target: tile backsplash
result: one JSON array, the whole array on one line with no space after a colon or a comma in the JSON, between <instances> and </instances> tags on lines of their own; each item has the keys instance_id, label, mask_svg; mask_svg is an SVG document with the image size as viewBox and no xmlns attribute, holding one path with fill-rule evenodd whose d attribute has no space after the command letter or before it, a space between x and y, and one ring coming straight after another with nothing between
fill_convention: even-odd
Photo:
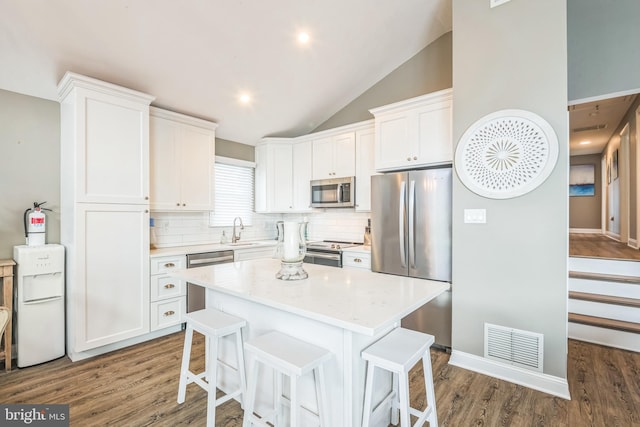
<instances>
[{"instance_id":1,"label":"tile backsplash","mask_svg":"<svg viewBox=\"0 0 640 427\"><path fill-rule=\"evenodd\" d=\"M334 240L362 242L365 227L371 213L357 213L352 209L327 209L305 214L253 214L251 227L246 225L241 235L241 240L262 240L277 239L276 222L281 220L288 221L308 221L308 240ZM163 247L220 243L223 231L230 242L233 227L209 227L209 212L151 212L155 225L154 230L156 247Z\"/></svg>"}]
</instances>

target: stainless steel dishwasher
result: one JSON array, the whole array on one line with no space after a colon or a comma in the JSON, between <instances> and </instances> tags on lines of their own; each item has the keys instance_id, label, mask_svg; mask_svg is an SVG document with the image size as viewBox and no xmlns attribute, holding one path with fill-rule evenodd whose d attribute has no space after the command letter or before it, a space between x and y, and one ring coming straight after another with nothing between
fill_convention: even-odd
<instances>
[{"instance_id":1,"label":"stainless steel dishwasher","mask_svg":"<svg viewBox=\"0 0 640 427\"><path fill-rule=\"evenodd\" d=\"M207 252L201 253L187 254L187 268L193 268L213 265L233 262L234 254L232 250L222 250L224 251ZM201 286L189 283L187 283L187 312L197 311L205 308L205 288Z\"/></svg>"}]
</instances>

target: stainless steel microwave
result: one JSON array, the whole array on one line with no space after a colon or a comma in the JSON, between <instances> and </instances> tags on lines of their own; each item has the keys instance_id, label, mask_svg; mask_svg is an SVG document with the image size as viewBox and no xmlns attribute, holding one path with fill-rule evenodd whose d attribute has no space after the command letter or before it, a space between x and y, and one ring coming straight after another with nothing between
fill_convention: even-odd
<instances>
[{"instance_id":1,"label":"stainless steel microwave","mask_svg":"<svg viewBox=\"0 0 640 427\"><path fill-rule=\"evenodd\" d=\"M350 177L316 180L310 181L311 189L311 207L355 207L355 177Z\"/></svg>"}]
</instances>

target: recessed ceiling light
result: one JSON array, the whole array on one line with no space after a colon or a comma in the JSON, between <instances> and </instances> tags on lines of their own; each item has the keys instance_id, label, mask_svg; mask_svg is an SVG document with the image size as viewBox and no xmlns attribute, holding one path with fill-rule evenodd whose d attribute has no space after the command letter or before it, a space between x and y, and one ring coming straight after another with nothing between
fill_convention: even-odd
<instances>
[{"instance_id":1,"label":"recessed ceiling light","mask_svg":"<svg viewBox=\"0 0 640 427\"><path fill-rule=\"evenodd\" d=\"M297 38L299 43L303 45L308 44L310 40L310 37L308 33L304 32L299 32Z\"/></svg>"},{"instance_id":2,"label":"recessed ceiling light","mask_svg":"<svg viewBox=\"0 0 640 427\"><path fill-rule=\"evenodd\" d=\"M592 142L590 141L582 141L578 144L583 145L588 145Z\"/></svg>"},{"instance_id":3,"label":"recessed ceiling light","mask_svg":"<svg viewBox=\"0 0 640 427\"><path fill-rule=\"evenodd\" d=\"M251 96L247 93L243 93L239 95L239 101L243 104L249 104L251 100Z\"/></svg>"}]
</instances>

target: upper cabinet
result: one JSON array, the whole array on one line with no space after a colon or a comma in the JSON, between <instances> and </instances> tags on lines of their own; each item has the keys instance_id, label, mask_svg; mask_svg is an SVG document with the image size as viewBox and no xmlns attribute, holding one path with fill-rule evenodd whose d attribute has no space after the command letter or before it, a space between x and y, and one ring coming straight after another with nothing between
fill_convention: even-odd
<instances>
[{"instance_id":1,"label":"upper cabinet","mask_svg":"<svg viewBox=\"0 0 640 427\"><path fill-rule=\"evenodd\" d=\"M450 163L453 161L453 148L451 128L452 120L452 89L443 90L370 110L375 117L375 170L380 171L387 171Z\"/></svg>"},{"instance_id":2,"label":"upper cabinet","mask_svg":"<svg viewBox=\"0 0 640 427\"><path fill-rule=\"evenodd\" d=\"M374 154L375 129L372 121L366 127L355 131L356 156L355 175L356 179L355 210L360 211L367 212L371 210L371 196L370 192L371 180L371 176L375 175Z\"/></svg>"},{"instance_id":3,"label":"upper cabinet","mask_svg":"<svg viewBox=\"0 0 640 427\"><path fill-rule=\"evenodd\" d=\"M323 136L313 140L313 168L312 179L314 180L353 176L355 175L355 132L344 132L335 134L323 132Z\"/></svg>"},{"instance_id":4,"label":"upper cabinet","mask_svg":"<svg viewBox=\"0 0 640 427\"><path fill-rule=\"evenodd\" d=\"M151 209L159 211L203 211L214 210L215 130L218 124L153 107L150 108Z\"/></svg>"},{"instance_id":5,"label":"upper cabinet","mask_svg":"<svg viewBox=\"0 0 640 427\"><path fill-rule=\"evenodd\" d=\"M70 193L72 202L93 203L149 204L149 104L154 98L146 94L69 72L65 74L58 87L61 106L61 131L64 141L61 147L61 160L65 166L62 176L62 184Z\"/></svg>"},{"instance_id":6,"label":"upper cabinet","mask_svg":"<svg viewBox=\"0 0 640 427\"><path fill-rule=\"evenodd\" d=\"M255 158L256 162L255 179L255 212L270 213L303 212L310 211L311 147L311 141L296 142L288 138L265 138L256 145Z\"/></svg>"}]
</instances>

